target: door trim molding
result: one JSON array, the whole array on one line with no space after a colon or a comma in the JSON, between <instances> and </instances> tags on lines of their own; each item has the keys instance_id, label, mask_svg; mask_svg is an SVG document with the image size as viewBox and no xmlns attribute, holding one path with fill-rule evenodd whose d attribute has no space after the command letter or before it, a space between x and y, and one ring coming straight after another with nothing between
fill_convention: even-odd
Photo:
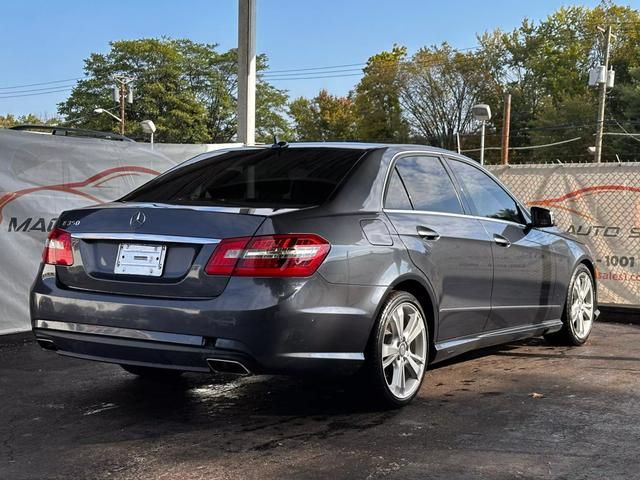
<instances>
[{"instance_id":1,"label":"door trim molding","mask_svg":"<svg viewBox=\"0 0 640 480\"><path fill-rule=\"evenodd\" d=\"M556 331L562 328L563 322L559 319L544 321L538 324L512 327L484 332L474 335L449 339L435 344L436 356L433 363L473 350L484 347L505 343L512 341L541 335L547 332Z\"/></svg>"},{"instance_id":2,"label":"door trim molding","mask_svg":"<svg viewBox=\"0 0 640 480\"><path fill-rule=\"evenodd\" d=\"M563 305L545 304L547 305L509 305L489 306L467 307L456 307L444 308L440 309L440 313L441 312L463 311L467 310L471 311L484 310L491 310L514 309L524 309L547 308L559 308Z\"/></svg>"}]
</instances>

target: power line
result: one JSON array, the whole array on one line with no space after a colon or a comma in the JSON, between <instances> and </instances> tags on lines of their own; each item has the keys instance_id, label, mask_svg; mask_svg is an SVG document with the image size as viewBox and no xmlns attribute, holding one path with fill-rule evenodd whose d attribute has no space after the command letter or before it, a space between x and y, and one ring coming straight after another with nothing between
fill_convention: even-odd
<instances>
[{"instance_id":1,"label":"power line","mask_svg":"<svg viewBox=\"0 0 640 480\"><path fill-rule=\"evenodd\" d=\"M10 95L4 95L0 96L0 99L16 98L21 97L27 97L31 96L44 95L61 92L72 90L71 86L66 88L64 88L55 90L51 90L46 92L32 93L28 94Z\"/></svg>"},{"instance_id":2,"label":"power line","mask_svg":"<svg viewBox=\"0 0 640 480\"><path fill-rule=\"evenodd\" d=\"M302 72L319 70L334 69L352 67L362 67L366 66L369 62L363 62L359 63L347 64L318 67L299 68L282 70L272 70L268 69L263 72L266 74L286 73L293 72ZM474 46L461 48L459 49L452 49L453 52L460 52L473 50L481 48L480 44Z\"/></svg>"},{"instance_id":3,"label":"power line","mask_svg":"<svg viewBox=\"0 0 640 480\"><path fill-rule=\"evenodd\" d=\"M362 75L362 69L367 66L369 62L358 62L360 63L343 64L312 67L272 70L268 69L257 73L261 78L271 81L298 80L309 80L327 78L353 77ZM34 89L33 92L42 90L42 94L55 93L54 90L46 91L63 85L55 85L71 81L83 80L82 77L10 86L0 87L0 98L16 98L20 96L32 96L30 95L16 95L20 93L30 93L33 91L21 90L16 90L21 88L35 86L50 85L50 87L41 89ZM441 66L447 63L412 59L411 63L421 66ZM377 65L376 69L404 68L404 61L388 65ZM451 54L479 49L481 45L474 46L457 49L451 49ZM592 38L597 32L576 32L575 38ZM473 57L468 59L458 60L458 62L468 62L477 61ZM640 24L640 22L627 22L634 25Z\"/></svg>"},{"instance_id":4,"label":"power line","mask_svg":"<svg viewBox=\"0 0 640 480\"><path fill-rule=\"evenodd\" d=\"M636 135L629 132L616 120L617 125L618 125L628 137L626 138L630 138L636 141L640 142L640 139L634 137Z\"/></svg>"},{"instance_id":5,"label":"power line","mask_svg":"<svg viewBox=\"0 0 640 480\"><path fill-rule=\"evenodd\" d=\"M339 73L332 70L353 67L364 67L368 65L368 62L322 66L274 70L268 69L258 73L261 77L280 81L286 77L292 77L312 72L323 73ZM0 91L9 90L14 90L26 87L60 84L65 82L82 80L83 77L70 78L10 86L0 87ZM575 39L591 39L598 33L596 32L576 32ZM468 51L482 48L481 44L473 46L457 49L452 49L453 53ZM640 26L640 22L623 20L615 23L618 25L627 25ZM417 62L434 66L443 65L445 62ZM19 93L15 91L0 92L0 94ZM300 79L314 79L317 77L302 77ZM338 78L337 74L336 76L327 78ZM356 76L352 74L343 76ZM357 69L349 69L353 71Z\"/></svg>"},{"instance_id":6,"label":"power line","mask_svg":"<svg viewBox=\"0 0 640 480\"><path fill-rule=\"evenodd\" d=\"M358 62L360 63L345 64L298 68L279 70L272 70L268 69L257 73L265 77L285 77L301 75L312 74L334 73L334 71L338 71L343 72L361 70L361 68L348 68L351 67L364 67L369 63L365 62ZM27 87L58 84L73 81L83 80L85 78L82 77L78 78L71 78L26 84L0 87L0 91L5 90L14 90ZM456 49L452 49L452 53L472 50L480 48L480 44L475 46ZM0 96L4 93L8 94L17 92L8 92L0 92ZM337 70L339 69L348 69L346 70ZM354 76L352 75L344 75L347 76Z\"/></svg>"},{"instance_id":7,"label":"power line","mask_svg":"<svg viewBox=\"0 0 640 480\"><path fill-rule=\"evenodd\" d=\"M575 137L575 138L547 144L529 146L515 147L510 147L509 150L527 150L543 148L564 144L577 141L582 139L582 137ZM485 150L501 150L502 147L485 147ZM479 148L477 149L461 150L461 152L471 152L480 151L481 149Z\"/></svg>"},{"instance_id":8,"label":"power line","mask_svg":"<svg viewBox=\"0 0 640 480\"><path fill-rule=\"evenodd\" d=\"M362 76L362 73L354 73L352 74L332 75L322 76L300 77L291 77L273 78L271 77L267 79L271 81L296 80L309 80L313 79L334 78L350 77L357 76Z\"/></svg>"},{"instance_id":9,"label":"power line","mask_svg":"<svg viewBox=\"0 0 640 480\"><path fill-rule=\"evenodd\" d=\"M18 85L12 86L0 87L0 90L12 90L27 87L46 85L63 83L66 82L81 80L83 78L68 78L70 79L55 80L51 81L34 83L28 84ZM8 93L15 93L13 92L5 92Z\"/></svg>"},{"instance_id":10,"label":"power line","mask_svg":"<svg viewBox=\"0 0 640 480\"><path fill-rule=\"evenodd\" d=\"M26 93L41 92L46 92L48 90L63 88L72 88L75 84L63 84L61 85L51 86L32 89L18 90L9 91L5 92L0 92L0 96L3 95L9 95Z\"/></svg>"},{"instance_id":11,"label":"power line","mask_svg":"<svg viewBox=\"0 0 640 480\"><path fill-rule=\"evenodd\" d=\"M305 72L284 74L262 73L258 73L259 76L266 79L270 79L274 77L282 78L291 77L302 76L307 75L326 74L347 73L358 72L362 72L362 68L351 68L349 69L344 69L332 70L317 72Z\"/></svg>"},{"instance_id":12,"label":"power line","mask_svg":"<svg viewBox=\"0 0 640 480\"><path fill-rule=\"evenodd\" d=\"M294 69L282 70L265 70L265 72L271 74L293 72L302 72L319 70L328 69L334 69L346 67L352 67L363 66L367 63L353 63L355 64L350 64L336 65L320 67L314 67Z\"/></svg>"}]
</instances>

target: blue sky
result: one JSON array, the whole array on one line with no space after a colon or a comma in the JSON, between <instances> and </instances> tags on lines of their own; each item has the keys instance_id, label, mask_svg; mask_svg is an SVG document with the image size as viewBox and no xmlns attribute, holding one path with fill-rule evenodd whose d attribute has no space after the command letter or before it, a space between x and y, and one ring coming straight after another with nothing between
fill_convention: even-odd
<instances>
[{"instance_id":1,"label":"blue sky","mask_svg":"<svg viewBox=\"0 0 640 480\"><path fill-rule=\"evenodd\" d=\"M110 40L165 36L219 44L222 50L236 46L237 0L82 1L77 0L55 1L30 0L3 2L2 9L3 40L0 44L0 113L51 115L56 113L56 104L68 95L68 91L8 99L8 94L51 86L34 86L11 89L7 87L82 77L83 60L92 52L106 52ZM509 30L519 25L524 16L537 20L545 17L560 6L575 3L594 7L599 1L566 2L555 0L457 0L453 1L431 0L257 0L257 50L268 55L271 70L283 70L360 63L373 54L397 43L408 46L410 54L420 47L446 41L458 49L476 46L476 34L494 28ZM274 81L275 86L288 89L292 96L313 96L323 87L337 94L345 94L356 84L358 76L338 78ZM625 4L638 8L640 0L628 0ZM73 82L55 84L63 89Z\"/></svg>"}]
</instances>

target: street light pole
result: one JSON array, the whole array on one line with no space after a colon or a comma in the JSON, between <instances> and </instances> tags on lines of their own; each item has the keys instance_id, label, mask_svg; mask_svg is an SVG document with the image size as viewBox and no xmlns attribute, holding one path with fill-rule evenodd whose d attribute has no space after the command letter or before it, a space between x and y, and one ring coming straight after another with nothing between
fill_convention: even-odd
<instances>
[{"instance_id":1,"label":"street light pole","mask_svg":"<svg viewBox=\"0 0 640 480\"><path fill-rule=\"evenodd\" d=\"M154 134L156 130L156 127L153 121L149 120L145 120L139 123L144 132L148 133L150 134L150 138L151 148L153 151L154 145Z\"/></svg>"},{"instance_id":2,"label":"street light pole","mask_svg":"<svg viewBox=\"0 0 640 480\"><path fill-rule=\"evenodd\" d=\"M604 67L605 75L603 80L600 84L598 114L598 119L596 136L595 155L595 163L601 163L604 126L605 108L609 69L610 43L612 35L612 30L611 26L608 26L605 33L605 40Z\"/></svg>"},{"instance_id":3,"label":"street light pole","mask_svg":"<svg viewBox=\"0 0 640 480\"><path fill-rule=\"evenodd\" d=\"M482 119L481 126L481 141L480 164L484 166L484 162L485 142L485 128L486 122Z\"/></svg>"},{"instance_id":4,"label":"street light pole","mask_svg":"<svg viewBox=\"0 0 640 480\"><path fill-rule=\"evenodd\" d=\"M472 115L476 120L481 122L481 137L480 160L480 164L484 165L485 136L485 132L486 122L491 119L491 110L488 104L477 104L472 107Z\"/></svg>"}]
</instances>

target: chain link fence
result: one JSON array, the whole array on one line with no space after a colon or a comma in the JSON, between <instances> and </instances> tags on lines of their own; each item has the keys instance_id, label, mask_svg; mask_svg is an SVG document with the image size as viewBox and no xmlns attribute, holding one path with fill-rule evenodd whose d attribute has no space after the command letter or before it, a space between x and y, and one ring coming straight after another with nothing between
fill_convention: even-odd
<instances>
[{"instance_id":1,"label":"chain link fence","mask_svg":"<svg viewBox=\"0 0 640 480\"><path fill-rule=\"evenodd\" d=\"M559 228L576 236L589 245L595 258L599 288L599 301L604 304L631 305L640 305L640 163L624 163L620 164L590 164L489 166L490 170L499 178L522 200L530 206L537 205L551 209L554 213Z\"/></svg>"}]
</instances>

